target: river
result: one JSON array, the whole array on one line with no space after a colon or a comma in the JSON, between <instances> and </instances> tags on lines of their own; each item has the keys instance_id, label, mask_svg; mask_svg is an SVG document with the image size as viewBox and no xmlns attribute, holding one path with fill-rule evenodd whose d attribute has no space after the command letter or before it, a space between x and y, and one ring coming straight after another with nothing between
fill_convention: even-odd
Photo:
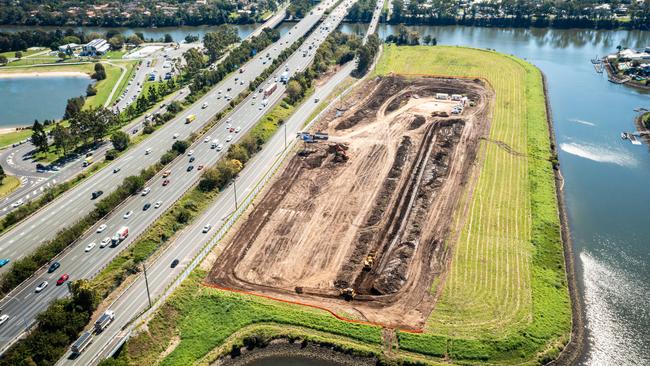
<instances>
[{"instance_id":1,"label":"river","mask_svg":"<svg viewBox=\"0 0 650 366\"><path fill-rule=\"evenodd\" d=\"M93 81L89 76L56 76L20 77L0 77L0 128L4 128L22 125L31 125L36 118L41 122L46 119L59 119L63 116L68 99L85 94L87 86Z\"/></svg>"}]
</instances>

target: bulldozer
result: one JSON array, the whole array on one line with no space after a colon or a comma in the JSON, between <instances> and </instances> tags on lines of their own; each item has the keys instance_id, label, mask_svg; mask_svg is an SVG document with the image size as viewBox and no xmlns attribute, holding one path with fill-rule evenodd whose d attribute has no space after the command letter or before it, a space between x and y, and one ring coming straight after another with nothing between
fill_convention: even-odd
<instances>
[{"instance_id":1,"label":"bulldozer","mask_svg":"<svg viewBox=\"0 0 650 366\"><path fill-rule=\"evenodd\" d=\"M374 263L375 255L374 253L369 253L364 260L363 265L363 270L369 271L370 270L371 270Z\"/></svg>"},{"instance_id":2,"label":"bulldozer","mask_svg":"<svg viewBox=\"0 0 650 366\"><path fill-rule=\"evenodd\" d=\"M353 288L349 287L346 288L338 290L340 291L340 295L346 300L348 301L352 301L355 297L356 296L356 292Z\"/></svg>"}]
</instances>

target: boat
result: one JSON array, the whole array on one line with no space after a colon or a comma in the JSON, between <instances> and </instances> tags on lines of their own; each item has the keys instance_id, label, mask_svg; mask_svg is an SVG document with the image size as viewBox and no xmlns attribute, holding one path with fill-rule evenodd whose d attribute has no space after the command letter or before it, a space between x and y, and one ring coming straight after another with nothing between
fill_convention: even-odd
<instances>
[{"instance_id":1,"label":"boat","mask_svg":"<svg viewBox=\"0 0 650 366\"><path fill-rule=\"evenodd\" d=\"M627 133L623 132L621 132L621 139L623 139L623 140L627 139Z\"/></svg>"},{"instance_id":2,"label":"boat","mask_svg":"<svg viewBox=\"0 0 650 366\"><path fill-rule=\"evenodd\" d=\"M592 59L591 58L591 63L594 64L599 64L603 61L599 58L598 57L597 55L596 58Z\"/></svg>"}]
</instances>

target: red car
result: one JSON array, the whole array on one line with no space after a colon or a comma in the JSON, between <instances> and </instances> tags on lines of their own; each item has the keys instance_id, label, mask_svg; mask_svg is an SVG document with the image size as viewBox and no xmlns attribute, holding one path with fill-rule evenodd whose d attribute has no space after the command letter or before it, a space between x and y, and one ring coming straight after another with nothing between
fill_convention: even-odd
<instances>
[{"instance_id":1,"label":"red car","mask_svg":"<svg viewBox=\"0 0 650 366\"><path fill-rule=\"evenodd\" d=\"M167 179L166 179L162 182L162 186L166 186L171 182Z\"/></svg>"},{"instance_id":2,"label":"red car","mask_svg":"<svg viewBox=\"0 0 650 366\"><path fill-rule=\"evenodd\" d=\"M204 165L198 165L197 170L202 170L204 167Z\"/></svg>"},{"instance_id":3,"label":"red car","mask_svg":"<svg viewBox=\"0 0 650 366\"><path fill-rule=\"evenodd\" d=\"M66 274L64 274L56 281L57 286L61 285L66 282L69 278L69 276L66 272Z\"/></svg>"}]
</instances>

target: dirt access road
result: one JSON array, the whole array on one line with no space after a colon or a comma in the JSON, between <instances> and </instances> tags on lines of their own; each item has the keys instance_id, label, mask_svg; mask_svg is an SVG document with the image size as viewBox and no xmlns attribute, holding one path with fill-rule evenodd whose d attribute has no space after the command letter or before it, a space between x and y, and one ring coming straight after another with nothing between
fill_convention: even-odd
<instances>
[{"instance_id":1,"label":"dirt access road","mask_svg":"<svg viewBox=\"0 0 650 366\"><path fill-rule=\"evenodd\" d=\"M314 130L329 133L329 140L302 145L283 168L225 247L206 281L210 284L320 306L353 318L405 329L421 329L434 304L431 288L434 279L445 271L451 251L445 240L449 236L453 215L462 194L473 180L469 179L472 169L478 169L477 156L480 138L488 135L493 91L479 80L428 78L406 78L393 76L366 81L334 111L320 121ZM450 114L459 101L436 99L437 93L461 94L467 97L466 107L461 114Z\"/></svg>"}]
</instances>

